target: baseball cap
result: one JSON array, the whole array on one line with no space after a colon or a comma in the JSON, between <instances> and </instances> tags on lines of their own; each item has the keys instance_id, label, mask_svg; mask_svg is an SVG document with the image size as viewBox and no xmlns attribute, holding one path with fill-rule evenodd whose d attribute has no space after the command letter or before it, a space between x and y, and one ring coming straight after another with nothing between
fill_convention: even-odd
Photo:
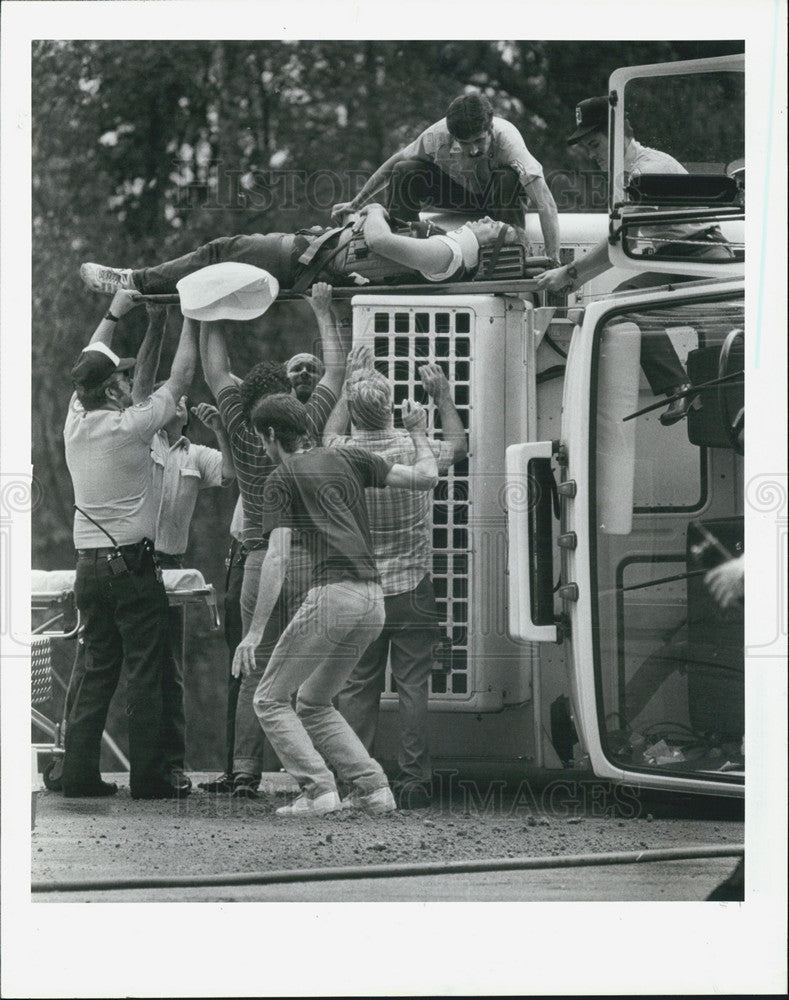
<instances>
[{"instance_id":1,"label":"baseball cap","mask_svg":"<svg viewBox=\"0 0 789 1000\"><path fill-rule=\"evenodd\" d=\"M178 281L176 286L180 296L181 310L184 316L201 321L222 320L250 320L263 314L275 300L279 292L279 283L275 277L263 269L241 262L222 262L199 269Z\"/></svg>"},{"instance_id":2,"label":"baseball cap","mask_svg":"<svg viewBox=\"0 0 789 1000\"><path fill-rule=\"evenodd\" d=\"M595 131L608 132L608 97L594 97L582 101L577 104L575 109L576 123L576 129L566 140L568 145L574 144L587 135Z\"/></svg>"},{"instance_id":3,"label":"baseball cap","mask_svg":"<svg viewBox=\"0 0 789 1000\"><path fill-rule=\"evenodd\" d=\"M98 388L112 375L117 372L127 371L135 367L135 358L120 358L116 355L102 342L95 342L84 349L71 371L72 380L81 388L87 390Z\"/></svg>"}]
</instances>

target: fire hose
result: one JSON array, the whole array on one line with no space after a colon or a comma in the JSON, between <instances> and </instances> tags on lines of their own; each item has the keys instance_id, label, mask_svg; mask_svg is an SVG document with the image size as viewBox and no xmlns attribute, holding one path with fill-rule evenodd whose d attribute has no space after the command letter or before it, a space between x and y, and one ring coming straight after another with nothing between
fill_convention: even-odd
<instances>
[{"instance_id":1,"label":"fire hose","mask_svg":"<svg viewBox=\"0 0 789 1000\"><path fill-rule=\"evenodd\" d=\"M712 845L684 848L671 848L575 855L489 859L441 862L401 863L364 866L329 867L258 872L179 876L154 876L72 880L54 882L38 881L32 883L31 891L35 893L143 889L188 888L215 886L239 886L350 880L490 872L603 866L744 856L744 844L734 845Z\"/></svg>"}]
</instances>

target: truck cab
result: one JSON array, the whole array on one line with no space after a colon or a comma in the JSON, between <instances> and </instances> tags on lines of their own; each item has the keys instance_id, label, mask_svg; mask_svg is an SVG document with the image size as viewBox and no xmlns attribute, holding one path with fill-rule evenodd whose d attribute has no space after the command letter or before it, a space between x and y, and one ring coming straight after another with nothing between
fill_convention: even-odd
<instances>
[{"instance_id":1,"label":"truck cab","mask_svg":"<svg viewBox=\"0 0 789 1000\"><path fill-rule=\"evenodd\" d=\"M395 382L396 402L419 391L418 366L430 360L443 365L469 436L469 457L441 479L433 509L433 567L443 638L431 684L431 732L434 766L486 761L488 771L515 765L523 774L583 765L599 778L651 788L736 796L744 790L744 611L742 599L722 607L706 583L710 571L727 562L736 573L743 553L744 337L744 59L738 56L618 70L609 83L609 215L560 217L563 248L577 260L605 239L611 268L570 294L545 296L533 282L501 282L501 288L391 292L353 296L354 342L371 344L377 366ZM639 174L631 170L634 143L669 154L681 167L675 172ZM396 739L396 713L383 711L378 751L383 758ZM388 677L381 705L393 711L398 697ZM665 419L675 399L687 400L681 420ZM534 253L545 252L534 232Z\"/></svg>"}]
</instances>

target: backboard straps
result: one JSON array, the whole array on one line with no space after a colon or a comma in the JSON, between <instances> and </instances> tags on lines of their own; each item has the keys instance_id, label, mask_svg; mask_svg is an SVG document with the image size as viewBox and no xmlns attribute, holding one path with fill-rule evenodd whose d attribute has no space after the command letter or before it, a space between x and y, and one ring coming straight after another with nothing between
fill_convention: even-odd
<instances>
[{"instance_id":1,"label":"backboard straps","mask_svg":"<svg viewBox=\"0 0 789 1000\"><path fill-rule=\"evenodd\" d=\"M611 220L610 258L613 265L644 271L723 277L739 275L743 272L745 100L744 54L716 58L623 68L614 72L609 81L610 147L609 207Z\"/></svg>"}]
</instances>

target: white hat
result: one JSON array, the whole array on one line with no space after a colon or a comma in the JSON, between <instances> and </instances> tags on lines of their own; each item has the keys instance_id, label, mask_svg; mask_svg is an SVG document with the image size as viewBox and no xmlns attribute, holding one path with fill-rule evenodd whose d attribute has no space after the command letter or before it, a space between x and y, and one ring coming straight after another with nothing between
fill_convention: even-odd
<instances>
[{"instance_id":1,"label":"white hat","mask_svg":"<svg viewBox=\"0 0 789 1000\"><path fill-rule=\"evenodd\" d=\"M249 264L238 262L224 262L207 266L184 277L177 284L183 315L193 319L206 321L226 319L231 320L250 320L262 315L276 299L279 291L279 284L276 278L267 271Z\"/></svg>"}]
</instances>

